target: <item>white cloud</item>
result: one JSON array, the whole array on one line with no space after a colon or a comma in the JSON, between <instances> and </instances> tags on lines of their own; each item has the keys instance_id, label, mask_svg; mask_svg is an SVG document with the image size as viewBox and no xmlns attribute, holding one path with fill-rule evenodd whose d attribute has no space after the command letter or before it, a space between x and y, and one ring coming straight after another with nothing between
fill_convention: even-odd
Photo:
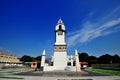
<instances>
[{"instance_id":1,"label":"white cloud","mask_svg":"<svg viewBox=\"0 0 120 80\"><path fill-rule=\"evenodd\" d=\"M80 30L75 31L72 33L70 34L69 32L69 37L67 38L68 46L72 46L77 44L80 43L84 43L94 39L98 37L108 35L117 31L116 29L116 25L120 24L120 18L118 18L114 19L105 21L105 23L101 23L100 21L101 21L100 19L98 23L93 23L92 21L92 23L89 21L83 22L85 23L81 26L84 27ZM114 14L116 11L117 9L118 11L118 8L114 10ZM108 16L112 16L113 12L112 13Z\"/></svg>"}]
</instances>

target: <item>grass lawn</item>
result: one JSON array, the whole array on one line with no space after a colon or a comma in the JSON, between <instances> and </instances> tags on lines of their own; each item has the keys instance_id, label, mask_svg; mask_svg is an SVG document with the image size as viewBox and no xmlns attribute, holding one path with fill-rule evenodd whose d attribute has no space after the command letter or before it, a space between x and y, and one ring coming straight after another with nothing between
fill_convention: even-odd
<instances>
[{"instance_id":1,"label":"grass lawn","mask_svg":"<svg viewBox=\"0 0 120 80\"><path fill-rule=\"evenodd\" d=\"M112 70L101 69L91 68L92 69L87 69L90 71L102 73L114 75L116 75L120 76L120 71Z\"/></svg>"}]
</instances>

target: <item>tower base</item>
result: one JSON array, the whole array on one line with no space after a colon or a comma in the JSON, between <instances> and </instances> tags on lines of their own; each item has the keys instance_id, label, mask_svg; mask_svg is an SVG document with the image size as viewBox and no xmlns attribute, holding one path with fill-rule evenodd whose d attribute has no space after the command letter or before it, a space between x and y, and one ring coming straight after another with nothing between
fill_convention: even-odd
<instances>
[{"instance_id":1,"label":"tower base","mask_svg":"<svg viewBox=\"0 0 120 80\"><path fill-rule=\"evenodd\" d=\"M54 52L54 64L53 65L55 70L65 70L65 68L67 65L67 52Z\"/></svg>"}]
</instances>

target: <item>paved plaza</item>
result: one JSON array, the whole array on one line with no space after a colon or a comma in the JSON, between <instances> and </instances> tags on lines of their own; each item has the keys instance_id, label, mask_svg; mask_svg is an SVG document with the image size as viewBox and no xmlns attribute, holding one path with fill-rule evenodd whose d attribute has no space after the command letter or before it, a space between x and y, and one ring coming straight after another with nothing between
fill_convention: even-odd
<instances>
[{"instance_id":1,"label":"paved plaza","mask_svg":"<svg viewBox=\"0 0 120 80\"><path fill-rule=\"evenodd\" d=\"M74 80L85 79L100 80L120 80L120 76L114 76L106 74L103 74L91 72L86 71L76 72L71 72L59 71L47 72L35 71L32 69L26 69L22 68L20 69L8 69L0 70L0 78L1 76L0 80ZM7 78L8 77L10 78ZM11 78L13 79L10 79ZM15 78L17 79L14 79Z\"/></svg>"},{"instance_id":2,"label":"paved plaza","mask_svg":"<svg viewBox=\"0 0 120 80\"><path fill-rule=\"evenodd\" d=\"M92 76L78 77L53 77L39 76L18 76L10 75L10 77L14 77L25 78L23 79L12 79L15 80L75 80L86 79L99 80L120 80L120 77L118 76ZM1 80L12 80L10 79L0 79Z\"/></svg>"}]
</instances>

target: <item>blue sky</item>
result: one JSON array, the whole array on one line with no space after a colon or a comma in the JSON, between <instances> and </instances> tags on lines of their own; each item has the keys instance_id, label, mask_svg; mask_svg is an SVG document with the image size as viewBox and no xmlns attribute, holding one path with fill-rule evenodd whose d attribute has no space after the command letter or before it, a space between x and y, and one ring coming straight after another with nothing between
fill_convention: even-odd
<instances>
[{"instance_id":1,"label":"blue sky","mask_svg":"<svg viewBox=\"0 0 120 80\"><path fill-rule=\"evenodd\" d=\"M69 55L73 55L76 48L79 52L86 52L90 55L97 56L99 56L103 54L109 54L113 55L116 54L120 55L120 0L1 0L0 3L0 51L2 51L10 53L20 57L24 55L37 56L41 55L44 49L46 50L47 57L49 57L54 54L53 53L54 37L55 39L54 30L56 25L59 18L63 18L62 19L65 25L67 32L66 36L66 40L68 47L68 53Z\"/></svg>"}]
</instances>

